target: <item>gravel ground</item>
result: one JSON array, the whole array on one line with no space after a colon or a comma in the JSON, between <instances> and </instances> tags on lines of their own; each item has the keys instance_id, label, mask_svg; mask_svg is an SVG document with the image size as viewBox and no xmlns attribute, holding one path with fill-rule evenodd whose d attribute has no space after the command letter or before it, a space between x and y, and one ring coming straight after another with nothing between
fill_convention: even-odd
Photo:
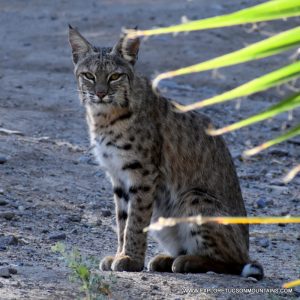
<instances>
[{"instance_id":1,"label":"gravel ground","mask_svg":"<svg viewBox=\"0 0 300 300\"><path fill-rule=\"evenodd\" d=\"M0 299L75 299L81 297L76 283L70 283L68 279L69 272L65 265L51 249L57 240L63 241L67 247L76 247L85 255L100 258L116 251L115 219L111 187L103 173L96 165L88 149L89 145L83 109L78 100L67 38L67 23L77 26L90 40L103 46L111 46L117 39L123 26L130 27L137 25L141 28L174 24L184 15L191 19L203 18L234 11L263 1L238 0L226 1L173 1L118 0L80 1L2 0L0 4L0 81L1 85L0 104L0 127L19 132L7 134L0 132ZM299 225L279 225L250 226L250 255L264 265L266 278L260 282L229 275L203 274L121 273L114 273L115 282L110 284L113 299L274 299L300 297L299 289L287 294L263 291L249 294L225 290L225 288L280 288L283 283L299 277ZM235 161L239 175L248 214L254 216L300 214L300 176L296 177L288 186L281 183L280 178L300 159L300 138L295 138L250 159L240 157L243 150L277 135L284 128L290 127L300 116L299 110L294 112L292 121L285 114L273 120L252 126L225 136ZM220 29L191 33L187 35L153 37L143 42L137 68L150 77L160 72L205 60L238 48L296 24L299 20L274 22L255 28L249 26ZM211 72L178 78L161 83L163 91L166 95L185 103L205 98L229 89L250 79L287 63L286 55L271 58L221 70L222 77L215 78ZM276 89L251 96L246 102L215 106L204 110L220 127L260 111L281 97ZM148 259L159 251L156 243L149 238Z\"/></svg>"}]
</instances>

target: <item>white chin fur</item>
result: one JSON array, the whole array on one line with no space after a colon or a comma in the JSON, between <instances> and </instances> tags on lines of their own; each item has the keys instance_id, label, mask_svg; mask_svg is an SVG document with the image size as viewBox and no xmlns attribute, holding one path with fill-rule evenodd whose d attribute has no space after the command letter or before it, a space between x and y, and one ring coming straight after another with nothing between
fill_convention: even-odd
<instances>
[{"instance_id":1,"label":"white chin fur","mask_svg":"<svg viewBox=\"0 0 300 300\"><path fill-rule=\"evenodd\" d=\"M261 270L256 266L250 263L251 264L246 264L243 269L241 275L243 277L255 277L255 275L261 275Z\"/></svg>"}]
</instances>

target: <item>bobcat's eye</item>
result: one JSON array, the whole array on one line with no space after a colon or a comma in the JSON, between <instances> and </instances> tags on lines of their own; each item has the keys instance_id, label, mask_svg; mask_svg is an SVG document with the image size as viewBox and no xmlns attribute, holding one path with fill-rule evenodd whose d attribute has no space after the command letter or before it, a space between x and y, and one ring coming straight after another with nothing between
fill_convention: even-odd
<instances>
[{"instance_id":1,"label":"bobcat's eye","mask_svg":"<svg viewBox=\"0 0 300 300\"><path fill-rule=\"evenodd\" d=\"M109 77L109 81L114 81L120 78L121 74L119 73L115 73L113 74Z\"/></svg>"},{"instance_id":2,"label":"bobcat's eye","mask_svg":"<svg viewBox=\"0 0 300 300\"><path fill-rule=\"evenodd\" d=\"M83 73L81 74L89 80L95 81L95 77L92 73L88 72Z\"/></svg>"}]
</instances>

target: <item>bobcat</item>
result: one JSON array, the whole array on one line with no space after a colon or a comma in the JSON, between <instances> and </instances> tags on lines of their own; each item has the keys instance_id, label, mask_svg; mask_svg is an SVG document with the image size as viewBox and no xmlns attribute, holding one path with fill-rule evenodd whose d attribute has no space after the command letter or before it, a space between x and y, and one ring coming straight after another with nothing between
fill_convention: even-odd
<instances>
[{"instance_id":1,"label":"bobcat","mask_svg":"<svg viewBox=\"0 0 300 300\"><path fill-rule=\"evenodd\" d=\"M167 99L153 92L150 82L135 71L134 66L137 59L140 43L139 39L125 39L123 35L113 48L98 48L92 45L75 29L70 26L69 37L80 97L85 108L91 143L97 159L110 178L113 186L118 236L118 246L116 256L106 256L100 263L100 270L127 271L141 271L144 267L147 235L142 229L161 217L177 217L198 215L211 216L247 216L234 164L222 137L207 136L205 129L212 123L207 117L197 112L178 113L171 102ZM201 225L181 224L153 233L154 237L164 249L167 254L158 255L150 261L148 267L149 271L192 273L212 271L219 273L237 274L247 277L263 278L263 269L261 265L250 261L248 252L249 244L248 225L223 225L211 223Z\"/></svg>"}]
</instances>

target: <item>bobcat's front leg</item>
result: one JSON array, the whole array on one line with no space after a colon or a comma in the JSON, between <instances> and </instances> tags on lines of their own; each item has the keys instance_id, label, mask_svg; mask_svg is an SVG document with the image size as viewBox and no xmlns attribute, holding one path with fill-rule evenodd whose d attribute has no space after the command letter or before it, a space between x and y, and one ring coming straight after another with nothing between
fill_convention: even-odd
<instances>
[{"instance_id":1,"label":"bobcat's front leg","mask_svg":"<svg viewBox=\"0 0 300 300\"><path fill-rule=\"evenodd\" d=\"M123 246L124 236L124 232L127 218L128 214L128 202L129 198L127 193L126 193L124 188L119 185L115 185L114 188L114 199L116 215L117 230L118 242L118 246L116 256L122 252ZM107 256L101 260L100 265L100 269L103 271L110 271L112 263L115 257L115 256Z\"/></svg>"},{"instance_id":2,"label":"bobcat's front leg","mask_svg":"<svg viewBox=\"0 0 300 300\"><path fill-rule=\"evenodd\" d=\"M122 251L116 255L115 259L113 260L111 268L115 271L139 271L143 270L145 257L147 234L142 230L150 224L152 213L154 199L153 198L154 190L155 188L153 184L135 184L130 187L128 191L129 198L128 207L128 214L125 227L123 246Z\"/></svg>"}]
</instances>

